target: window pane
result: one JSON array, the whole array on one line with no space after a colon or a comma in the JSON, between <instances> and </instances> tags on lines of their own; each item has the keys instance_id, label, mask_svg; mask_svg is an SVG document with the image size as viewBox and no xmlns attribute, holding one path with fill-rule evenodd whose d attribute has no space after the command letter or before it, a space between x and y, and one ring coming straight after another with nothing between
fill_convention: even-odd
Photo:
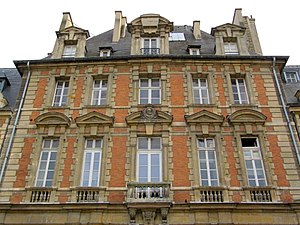
<instances>
[{"instance_id":1,"label":"window pane","mask_svg":"<svg viewBox=\"0 0 300 225\"><path fill-rule=\"evenodd\" d=\"M160 140L162 139L159 138L151 138L151 149L161 149L161 144Z\"/></svg>"},{"instance_id":2,"label":"window pane","mask_svg":"<svg viewBox=\"0 0 300 225\"><path fill-rule=\"evenodd\" d=\"M138 149L148 149L148 139L146 138L138 138Z\"/></svg>"}]
</instances>

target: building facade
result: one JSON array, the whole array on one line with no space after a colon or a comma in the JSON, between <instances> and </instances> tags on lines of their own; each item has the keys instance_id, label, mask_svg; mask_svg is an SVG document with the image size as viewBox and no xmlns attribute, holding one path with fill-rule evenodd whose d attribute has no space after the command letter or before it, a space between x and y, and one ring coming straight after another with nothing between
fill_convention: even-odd
<instances>
[{"instance_id":1,"label":"building facade","mask_svg":"<svg viewBox=\"0 0 300 225\"><path fill-rule=\"evenodd\" d=\"M299 141L293 142L296 132L289 128L278 91L282 85L278 79L289 57L284 56L263 56L254 19L242 15L242 9L235 9L233 22L214 27L209 34L200 29L200 21L193 21L193 26L178 26L158 14L144 14L129 23L120 11L116 11L114 29L90 38L89 32L74 25L70 13L64 13L52 54L45 59L15 61L15 65L22 75L23 85L15 132L11 133L4 145L5 153L10 156L6 163L2 158L4 173L1 177L0 200L0 224L220 224L299 224L299 210L300 186L297 156Z\"/></svg>"}]
</instances>

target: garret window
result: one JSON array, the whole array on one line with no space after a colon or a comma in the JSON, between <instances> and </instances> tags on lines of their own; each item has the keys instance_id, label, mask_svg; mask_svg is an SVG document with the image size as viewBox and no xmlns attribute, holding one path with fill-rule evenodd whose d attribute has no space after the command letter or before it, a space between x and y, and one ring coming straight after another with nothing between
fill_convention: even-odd
<instances>
[{"instance_id":1,"label":"garret window","mask_svg":"<svg viewBox=\"0 0 300 225\"><path fill-rule=\"evenodd\" d=\"M64 50L62 57L65 58L71 58L76 56L76 49L77 49L76 45L65 45Z\"/></svg>"},{"instance_id":2,"label":"garret window","mask_svg":"<svg viewBox=\"0 0 300 225\"><path fill-rule=\"evenodd\" d=\"M144 55L156 55L160 54L159 39L160 38L143 38L142 41L141 46L142 46L141 50L141 54Z\"/></svg>"},{"instance_id":3,"label":"garret window","mask_svg":"<svg viewBox=\"0 0 300 225\"><path fill-rule=\"evenodd\" d=\"M200 55L201 45L189 45L187 49L188 53L191 55Z\"/></svg>"},{"instance_id":4,"label":"garret window","mask_svg":"<svg viewBox=\"0 0 300 225\"><path fill-rule=\"evenodd\" d=\"M100 52L99 56L102 57L107 57L111 56L111 55L113 51L112 47L99 47L99 52Z\"/></svg>"},{"instance_id":5,"label":"garret window","mask_svg":"<svg viewBox=\"0 0 300 225\"><path fill-rule=\"evenodd\" d=\"M236 42L224 42L224 51L225 55L238 55L239 53L238 49L237 44Z\"/></svg>"},{"instance_id":6,"label":"garret window","mask_svg":"<svg viewBox=\"0 0 300 225\"><path fill-rule=\"evenodd\" d=\"M284 76L285 76L286 83L293 83L300 82L299 76L297 72L295 71L287 71L289 72L284 72Z\"/></svg>"}]
</instances>

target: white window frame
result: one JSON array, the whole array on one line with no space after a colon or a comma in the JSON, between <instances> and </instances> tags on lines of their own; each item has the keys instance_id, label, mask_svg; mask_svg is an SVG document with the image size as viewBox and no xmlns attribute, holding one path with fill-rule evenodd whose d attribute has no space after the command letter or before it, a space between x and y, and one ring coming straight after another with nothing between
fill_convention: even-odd
<instances>
[{"instance_id":1,"label":"white window frame","mask_svg":"<svg viewBox=\"0 0 300 225\"><path fill-rule=\"evenodd\" d=\"M285 77L286 83L296 83L300 81L299 74L298 75L297 71L287 71L283 73L285 74L284 75ZM291 77L292 76L294 77Z\"/></svg>"},{"instance_id":2,"label":"white window frame","mask_svg":"<svg viewBox=\"0 0 300 225\"><path fill-rule=\"evenodd\" d=\"M137 143L137 181L140 182L162 182L162 139L159 137L150 137L152 138L146 137L139 137ZM147 157L147 178L146 176L147 181L141 181L140 178L140 156L142 155L146 155ZM151 161L153 155L157 155L159 160L159 176L158 181L153 181L152 173L152 169L151 171L153 165ZM152 148L151 144L151 140L152 140L155 139L159 140L159 148ZM147 147L145 148L140 148L139 145L140 141L143 139L147 141Z\"/></svg>"},{"instance_id":3,"label":"white window frame","mask_svg":"<svg viewBox=\"0 0 300 225\"><path fill-rule=\"evenodd\" d=\"M254 137L243 137L240 139L251 139L255 139L256 146L248 147L243 146L243 144L242 140L241 141L242 143L243 155L245 163L245 169L246 169L248 185L251 186L267 186L267 182L266 177L261 150L259 144L258 138ZM262 178L258 178L258 171L261 170L261 174ZM253 170L253 174L251 174L254 177L250 179L250 169L251 170ZM247 161L250 162L251 168L248 168L247 163ZM261 168L257 168L257 163L261 163ZM253 181L256 183L254 185L250 182ZM261 182L265 183L263 184L259 183ZM246 154L247 151L247 156Z\"/></svg>"},{"instance_id":4,"label":"white window frame","mask_svg":"<svg viewBox=\"0 0 300 225\"><path fill-rule=\"evenodd\" d=\"M103 140L100 138L87 138L85 142L85 146L84 153L82 168L81 182L81 186L90 187L92 187L99 186L100 180L101 169L102 153ZM91 157L89 165L86 165L87 161L87 156L89 153ZM92 142L92 146L90 147L87 146L90 141ZM98 164L95 168L95 160L98 160ZM99 142L100 140L100 146L96 146L96 143ZM86 173L86 171L88 176L87 178L85 177ZM96 157L97 153L99 155L97 159ZM87 166L89 166L88 168L87 170ZM97 183L92 183L95 182Z\"/></svg>"},{"instance_id":5,"label":"white window frame","mask_svg":"<svg viewBox=\"0 0 300 225\"><path fill-rule=\"evenodd\" d=\"M193 99L195 104L209 104L210 102L209 91L208 82L207 78L194 78L192 79L193 95ZM199 99L196 99L195 91L196 92L199 94ZM203 92L206 92L207 98L205 98L203 96ZM202 86L203 82L200 81L206 80L205 81L205 86ZM198 85L196 87L195 85L196 81L195 83L196 80ZM207 102L203 102L206 100L204 99L207 99Z\"/></svg>"},{"instance_id":6,"label":"white window frame","mask_svg":"<svg viewBox=\"0 0 300 225\"><path fill-rule=\"evenodd\" d=\"M224 51L225 55L238 55L239 53L238 47L236 42L224 42Z\"/></svg>"},{"instance_id":7,"label":"white window frame","mask_svg":"<svg viewBox=\"0 0 300 225\"><path fill-rule=\"evenodd\" d=\"M95 79L93 82L93 87L92 94L91 105L106 105L107 103L108 86L108 81L104 79ZM95 87L96 82L97 82L100 81L99 86L100 87ZM106 98L101 98L104 93L105 97ZM104 82L106 82L106 86L104 86ZM97 92L98 94L98 95L96 94Z\"/></svg>"},{"instance_id":8,"label":"white window frame","mask_svg":"<svg viewBox=\"0 0 300 225\"><path fill-rule=\"evenodd\" d=\"M200 49L198 48L189 48L189 54L192 55L200 55Z\"/></svg>"},{"instance_id":9,"label":"white window frame","mask_svg":"<svg viewBox=\"0 0 300 225\"><path fill-rule=\"evenodd\" d=\"M249 104L249 100L247 88L245 79L243 78L231 78L230 82L231 82L233 98L234 104ZM238 82L241 81L242 81L242 85ZM234 88L236 88L236 92L235 93ZM245 96L245 98L241 97L244 96ZM243 89L244 87L244 91ZM236 97L238 98L235 98Z\"/></svg>"},{"instance_id":10,"label":"white window frame","mask_svg":"<svg viewBox=\"0 0 300 225\"><path fill-rule=\"evenodd\" d=\"M109 57L111 54L111 50L107 49L103 50L100 50L100 57ZM105 54L106 52L106 56Z\"/></svg>"},{"instance_id":11,"label":"white window frame","mask_svg":"<svg viewBox=\"0 0 300 225\"><path fill-rule=\"evenodd\" d=\"M70 84L69 80L57 80L56 82L56 86L53 99L52 106L56 107L56 106L60 107L61 106L65 106L67 103L68 93ZM62 84L59 88L59 83L63 83ZM58 94L59 90L61 90L60 93L59 92ZM67 87L66 85L67 83ZM56 100L57 99L59 100Z\"/></svg>"},{"instance_id":12,"label":"white window frame","mask_svg":"<svg viewBox=\"0 0 300 225\"><path fill-rule=\"evenodd\" d=\"M42 150L40 154L40 156L38 168L36 178L35 186L38 187L49 187L53 186L54 173L55 171L57 156L59 144L59 139L44 139L42 145ZM45 147L45 142L49 143L49 147ZM42 159L45 154L46 154L47 158L46 159ZM48 176L51 172L52 173L52 177L50 174L50 179ZM46 168L41 168L44 164ZM54 158L53 157L52 159L53 155L55 155ZM52 184L47 184L50 182Z\"/></svg>"},{"instance_id":13,"label":"white window frame","mask_svg":"<svg viewBox=\"0 0 300 225\"><path fill-rule=\"evenodd\" d=\"M71 58L76 56L77 46L75 45L65 45L64 47L64 51L62 57L65 58Z\"/></svg>"},{"instance_id":14,"label":"white window frame","mask_svg":"<svg viewBox=\"0 0 300 225\"><path fill-rule=\"evenodd\" d=\"M203 186L219 186L219 181L218 166L215 142L214 138L197 138L198 159L199 164L200 184ZM203 142L204 146L199 146L200 140L204 141ZM212 173L215 173L216 178L212 178ZM206 174L206 179L202 176L205 172ZM212 168L212 163L214 163L214 168ZM207 144L211 142L211 145Z\"/></svg>"},{"instance_id":15,"label":"white window frame","mask_svg":"<svg viewBox=\"0 0 300 225\"><path fill-rule=\"evenodd\" d=\"M160 42L159 44L160 39L158 38L142 38L141 41L141 54L144 55L156 55L160 54ZM145 41L148 40L149 40L149 46L147 47L145 47ZM154 41L156 42L156 46L152 46L154 45Z\"/></svg>"},{"instance_id":16,"label":"white window frame","mask_svg":"<svg viewBox=\"0 0 300 225\"><path fill-rule=\"evenodd\" d=\"M141 78L139 81L139 104L161 104L161 80L158 78ZM148 93L147 95L148 97L146 98L142 98L147 100L147 103L142 103L141 93L146 91ZM159 91L158 103L154 103L154 99L155 100L158 98L153 98L153 92L155 91ZM153 80L158 80L159 84L159 86L157 87L153 86L152 84ZM148 85L144 87L141 86L142 80L147 80L147 83Z\"/></svg>"}]
</instances>

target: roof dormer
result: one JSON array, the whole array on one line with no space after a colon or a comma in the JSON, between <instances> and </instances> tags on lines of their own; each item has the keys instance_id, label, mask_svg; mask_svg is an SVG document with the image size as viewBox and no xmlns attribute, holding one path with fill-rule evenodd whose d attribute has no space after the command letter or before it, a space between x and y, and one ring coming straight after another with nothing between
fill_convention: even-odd
<instances>
[{"instance_id":1,"label":"roof dormer","mask_svg":"<svg viewBox=\"0 0 300 225\"><path fill-rule=\"evenodd\" d=\"M165 54L169 54L169 34L173 29L173 23L157 14L144 14L132 21L128 26L128 30L131 34L131 55L150 55Z\"/></svg>"},{"instance_id":2,"label":"roof dormer","mask_svg":"<svg viewBox=\"0 0 300 225\"><path fill-rule=\"evenodd\" d=\"M233 24L228 23L212 28L211 35L215 36L216 44L216 55L249 55L249 53L247 47L246 38L245 34L246 28Z\"/></svg>"},{"instance_id":3,"label":"roof dormer","mask_svg":"<svg viewBox=\"0 0 300 225\"><path fill-rule=\"evenodd\" d=\"M65 12L64 11L62 20L59 31L56 32L57 37L51 58L63 58L80 57L84 57L85 55L86 43L87 38L91 35L89 35L89 31L78 27L74 26L71 16L69 12Z\"/></svg>"}]
</instances>

